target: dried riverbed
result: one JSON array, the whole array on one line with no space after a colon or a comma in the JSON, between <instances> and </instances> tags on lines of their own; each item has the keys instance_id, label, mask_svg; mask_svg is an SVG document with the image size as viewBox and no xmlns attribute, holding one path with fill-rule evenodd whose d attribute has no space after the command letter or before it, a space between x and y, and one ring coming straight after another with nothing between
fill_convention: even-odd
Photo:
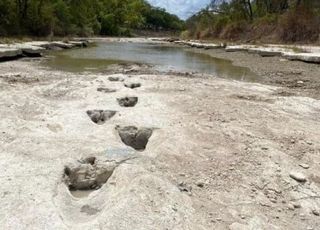
<instances>
[{"instance_id":1,"label":"dried riverbed","mask_svg":"<svg viewBox=\"0 0 320 230\"><path fill-rule=\"evenodd\" d=\"M262 78L260 82L267 84L284 87L284 92L282 94L307 96L320 99L320 64L313 64L296 61L290 61L280 57L262 57L258 54L243 52L231 52L233 53L226 52L222 49L206 50L193 48L192 51L195 52L207 54L213 57L225 59L232 61L234 65L246 67Z\"/></svg>"},{"instance_id":2,"label":"dried riverbed","mask_svg":"<svg viewBox=\"0 0 320 230\"><path fill-rule=\"evenodd\" d=\"M303 95L317 96L312 89L283 87L227 80L204 74L158 72L145 65L115 65L103 72L72 73L43 68L38 60L30 61L18 60L0 64L0 131L0 164L2 169L0 195L0 226L5 229L190 229L317 229L320 224L320 116L320 101ZM228 58L246 67L252 60L253 71L265 71L266 75L280 71L280 64L285 64L281 72L301 70L300 77L311 76L319 66L294 62L280 62L275 58L260 58L240 53L225 54L215 50L215 55ZM266 62L272 66L273 70L268 70ZM276 75L278 80L285 76Z\"/></svg>"}]
</instances>

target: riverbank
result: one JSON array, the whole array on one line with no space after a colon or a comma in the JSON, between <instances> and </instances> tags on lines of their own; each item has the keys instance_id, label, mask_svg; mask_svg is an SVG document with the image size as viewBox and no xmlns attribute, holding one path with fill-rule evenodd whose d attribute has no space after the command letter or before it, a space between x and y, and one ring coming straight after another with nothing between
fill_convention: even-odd
<instances>
[{"instance_id":1,"label":"riverbank","mask_svg":"<svg viewBox=\"0 0 320 230\"><path fill-rule=\"evenodd\" d=\"M213 57L225 59L232 61L236 66L247 67L256 74L261 77L261 82L266 84L283 87L283 95L289 95L306 96L318 99L320 99L320 77L319 79L320 68L320 64L313 64L296 61L291 61L278 57L262 57L258 54L242 52L235 52L229 53L221 49L209 50L192 49L192 52L204 53Z\"/></svg>"},{"instance_id":2,"label":"riverbank","mask_svg":"<svg viewBox=\"0 0 320 230\"><path fill-rule=\"evenodd\" d=\"M320 140L319 101L311 98L282 93L289 88L222 79L210 75L191 73L159 73L144 65L114 65L108 70L97 73L73 73L46 69L37 61L21 60L0 63L0 93L2 100L0 107L0 147L1 151L0 162L2 170L0 196L2 207L0 214L0 226L6 229L29 228L38 229L232 229L315 229L319 226L320 198ZM286 66L283 71L299 69L306 74L318 66L297 62L283 62ZM241 65L249 64L253 57L242 53L232 53L233 58ZM256 72L268 67L254 55ZM272 67L277 58L266 58ZM73 187L82 187L84 192L74 191ZM215 55L224 55L222 51L214 50Z\"/></svg>"},{"instance_id":3,"label":"riverbank","mask_svg":"<svg viewBox=\"0 0 320 230\"><path fill-rule=\"evenodd\" d=\"M90 41L86 40L75 40L73 41L66 41L68 42L60 41L32 41L26 42L6 43L0 44L0 62L5 61L12 60L24 57L42 57L44 52L48 50L59 50L77 48L81 48L88 47Z\"/></svg>"},{"instance_id":4,"label":"riverbank","mask_svg":"<svg viewBox=\"0 0 320 230\"><path fill-rule=\"evenodd\" d=\"M230 44L230 45L214 43L205 43L197 41L184 41L172 39L154 39L160 41L165 41L188 47L190 47L190 51L209 55L212 57L219 58L232 61L234 65L248 68L261 78L259 82L266 84L284 87L283 91L283 95L295 95L306 96L318 99L320 98L320 80L319 76L320 70L320 64L317 62L320 61L320 46L314 46L274 45L238 45ZM305 58L311 58L306 62Z\"/></svg>"}]
</instances>

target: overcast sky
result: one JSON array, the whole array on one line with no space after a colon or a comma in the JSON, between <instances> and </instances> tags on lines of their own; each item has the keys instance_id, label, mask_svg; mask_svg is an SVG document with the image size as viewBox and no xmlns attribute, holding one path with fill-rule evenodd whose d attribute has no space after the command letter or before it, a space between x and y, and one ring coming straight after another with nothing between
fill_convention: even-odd
<instances>
[{"instance_id":1,"label":"overcast sky","mask_svg":"<svg viewBox=\"0 0 320 230\"><path fill-rule=\"evenodd\" d=\"M161 7L166 9L169 12L178 15L180 18L185 19L197 12L204 7L211 1L209 0L148 0L149 2L155 6Z\"/></svg>"}]
</instances>

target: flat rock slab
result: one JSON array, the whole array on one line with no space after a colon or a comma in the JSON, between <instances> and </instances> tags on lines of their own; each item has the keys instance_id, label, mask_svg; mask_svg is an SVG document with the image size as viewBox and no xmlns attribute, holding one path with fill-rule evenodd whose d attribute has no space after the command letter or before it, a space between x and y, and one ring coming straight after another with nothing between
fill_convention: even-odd
<instances>
[{"instance_id":1,"label":"flat rock slab","mask_svg":"<svg viewBox=\"0 0 320 230\"><path fill-rule=\"evenodd\" d=\"M289 60L295 61L301 61L311 63L315 63L320 64L320 53L296 53L286 52L288 53L283 53L285 54L281 55Z\"/></svg>"},{"instance_id":2,"label":"flat rock slab","mask_svg":"<svg viewBox=\"0 0 320 230\"><path fill-rule=\"evenodd\" d=\"M51 42L43 41L34 41L30 42L24 43L24 45L28 45L32 46L41 47L47 49L51 49L53 48L53 44Z\"/></svg>"},{"instance_id":3,"label":"flat rock slab","mask_svg":"<svg viewBox=\"0 0 320 230\"><path fill-rule=\"evenodd\" d=\"M225 49L225 51L230 52L235 52L248 51L249 48L252 48L250 46L238 45L234 46L227 46Z\"/></svg>"},{"instance_id":4,"label":"flat rock slab","mask_svg":"<svg viewBox=\"0 0 320 230\"><path fill-rule=\"evenodd\" d=\"M87 47L88 46L88 42L86 41L69 41L68 43L73 45L77 47Z\"/></svg>"},{"instance_id":5,"label":"flat rock slab","mask_svg":"<svg viewBox=\"0 0 320 230\"><path fill-rule=\"evenodd\" d=\"M203 48L206 49L214 49L223 48L224 46L224 44L217 44L211 43L209 44L203 44Z\"/></svg>"},{"instance_id":6,"label":"flat rock slab","mask_svg":"<svg viewBox=\"0 0 320 230\"><path fill-rule=\"evenodd\" d=\"M38 46L34 46L29 44L23 43L15 43L17 44L0 45L0 48L4 48L18 50L22 51L18 53L23 54L21 53L25 54L27 56L41 56L41 54L44 50L45 52L45 48L40 47Z\"/></svg>"},{"instance_id":7,"label":"flat rock slab","mask_svg":"<svg viewBox=\"0 0 320 230\"><path fill-rule=\"evenodd\" d=\"M293 179L299 182L306 182L307 180L306 176L303 174L299 172L295 172L293 171L291 172L290 172L289 176Z\"/></svg>"},{"instance_id":8,"label":"flat rock slab","mask_svg":"<svg viewBox=\"0 0 320 230\"><path fill-rule=\"evenodd\" d=\"M0 46L0 58L11 58L16 57L20 55L22 55L22 53L21 49L13 48L6 48L2 47L2 49Z\"/></svg>"},{"instance_id":9,"label":"flat rock slab","mask_svg":"<svg viewBox=\"0 0 320 230\"><path fill-rule=\"evenodd\" d=\"M70 43L60 42L52 42L51 44L56 47L64 49L71 49L71 48L75 47L75 45Z\"/></svg>"},{"instance_id":10,"label":"flat rock slab","mask_svg":"<svg viewBox=\"0 0 320 230\"><path fill-rule=\"evenodd\" d=\"M174 41L173 43L181 45L185 45L186 43L187 42L183 41L177 40L179 41Z\"/></svg>"},{"instance_id":11,"label":"flat rock slab","mask_svg":"<svg viewBox=\"0 0 320 230\"><path fill-rule=\"evenodd\" d=\"M26 44L15 44L14 47L15 47L22 50L23 54L25 54L27 56L41 56L41 55L46 49L42 47L35 46Z\"/></svg>"},{"instance_id":12,"label":"flat rock slab","mask_svg":"<svg viewBox=\"0 0 320 230\"><path fill-rule=\"evenodd\" d=\"M200 43L192 42L190 43L188 43L186 44L192 47L199 48L204 48L204 44Z\"/></svg>"},{"instance_id":13,"label":"flat rock slab","mask_svg":"<svg viewBox=\"0 0 320 230\"><path fill-rule=\"evenodd\" d=\"M117 76L111 76L107 78L109 79L107 80L114 82L119 81L123 82L125 80L121 77Z\"/></svg>"},{"instance_id":14,"label":"flat rock slab","mask_svg":"<svg viewBox=\"0 0 320 230\"><path fill-rule=\"evenodd\" d=\"M182 45L186 45L192 47L198 48L211 49L223 48L224 46L223 44L209 43L204 43L192 41L183 41L180 40L176 41L171 41L174 42L176 44Z\"/></svg>"},{"instance_id":15,"label":"flat rock slab","mask_svg":"<svg viewBox=\"0 0 320 230\"><path fill-rule=\"evenodd\" d=\"M250 53L256 53L263 57L270 57L277 56L281 56L284 51L288 51L287 50L279 48L280 49L274 48L270 48L263 47L259 48L249 48L248 51Z\"/></svg>"},{"instance_id":16,"label":"flat rock slab","mask_svg":"<svg viewBox=\"0 0 320 230\"><path fill-rule=\"evenodd\" d=\"M31 42L23 43L20 45L24 46L41 47L47 49L54 49L59 48L64 49L68 49L76 47L87 47L89 43L88 41L71 41L67 42L57 41L50 42L46 41L33 41Z\"/></svg>"}]
</instances>

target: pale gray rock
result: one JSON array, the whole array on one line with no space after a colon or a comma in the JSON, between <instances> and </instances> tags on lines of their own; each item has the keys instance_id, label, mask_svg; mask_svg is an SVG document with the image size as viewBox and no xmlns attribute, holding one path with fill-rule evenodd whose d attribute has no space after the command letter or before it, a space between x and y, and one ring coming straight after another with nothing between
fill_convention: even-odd
<instances>
[{"instance_id":1,"label":"pale gray rock","mask_svg":"<svg viewBox=\"0 0 320 230\"><path fill-rule=\"evenodd\" d=\"M320 53L298 53L288 52L283 54L283 57L287 58L288 60L297 61L302 61L312 63L320 63Z\"/></svg>"},{"instance_id":2,"label":"pale gray rock","mask_svg":"<svg viewBox=\"0 0 320 230\"><path fill-rule=\"evenodd\" d=\"M293 179L299 182L306 182L307 180L306 176L303 174L299 172L293 171L291 172L290 172L289 176Z\"/></svg>"},{"instance_id":3,"label":"pale gray rock","mask_svg":"<svg viewBox=\"0 0 320 230\"><path fill-rule=\"evenodd\" d=\"M20 55L22 55L22 53L21 49L15 48L3 48L5 47L1 48L0 46L0 58L11 58L16 57Z\"/></svg>"}]
</instances>

